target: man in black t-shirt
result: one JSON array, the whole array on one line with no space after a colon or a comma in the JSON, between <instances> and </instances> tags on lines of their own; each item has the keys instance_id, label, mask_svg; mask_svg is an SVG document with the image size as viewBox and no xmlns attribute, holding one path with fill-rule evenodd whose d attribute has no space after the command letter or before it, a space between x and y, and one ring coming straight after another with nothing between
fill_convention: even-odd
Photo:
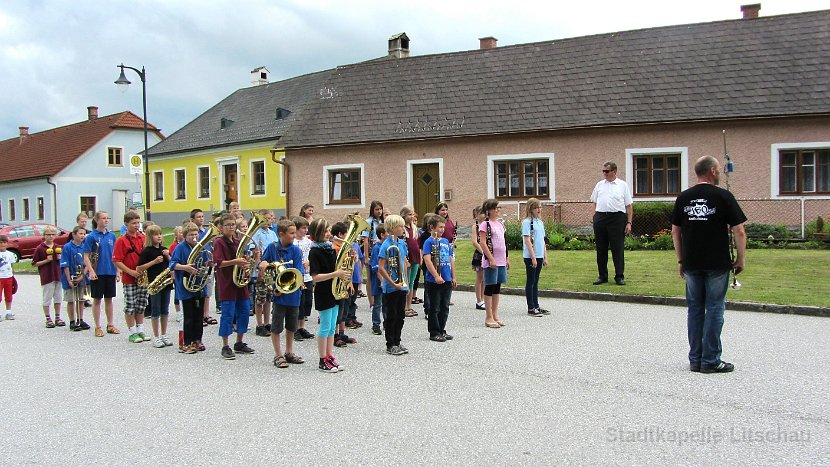
<instances>
[{"instance_id":1,"label":"man in black t-shirt","mask_svg":"<svg viewBox=\"0 0 830 467\"><path fill-rule=\"evenodd\" d=\"M677 197L672 216L672 237L678 260L680 277L685 279L688 311L687 320L689 344L690 348L689 357L691 372L722 373L734 371L734 365L720 360L722 350L720 336L724 320L725 296L728 287L730 270L740 273L744 268L746 236L743 224L747 219L731 192L718 187L721 167L717 160L709 155L697 160L694 168L698 179L698 184L684 191ZM736 255L733 262L730 253L729 228L734 232Z\"/></svg>"}]
</instances>

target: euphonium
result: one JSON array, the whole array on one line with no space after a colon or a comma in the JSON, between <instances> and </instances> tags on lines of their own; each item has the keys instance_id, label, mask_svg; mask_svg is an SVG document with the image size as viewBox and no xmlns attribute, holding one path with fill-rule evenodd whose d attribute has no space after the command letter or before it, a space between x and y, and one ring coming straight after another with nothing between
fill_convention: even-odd
<instances>
[{"instance_id":1,"label":"euphonium","mask_svg":"<svg viewBox=\"0 0 830 467\"><path fill-rule=\"evenodd\" d=\"M356 258L352 253L352 245L359 235L370 227L368 223L356 213L348 216L349 227L342 241L341 246L336 259L335 271L344 270L352 272L355 266ZM347 279L334 278L332 281L332 292L335 299L340 300L347 298L349 294L348 288L351 283L351 278Z\"/></svg>"},{"instance_id":2,"label":"euphonium","mask_svg":"<svg viewBox=\"0 0 830 467\"><path fill-rule=\"evenodd\" d=\"M265 228L266 220L261 214L254 212L248 230L242 234L236 254L236 258L248 258L248 265L244 266L233 265L233 282L238 288L247 287L251 280L253 268L256 267L254 256L248 253L249 246L253 239L254 234L260 229Z\"/></svg>"},{"instance_id":3,"label":"euphonium","mask_svg":"<svg viewBox=\"0 0 830 467\"><path fill-rule=\"evenodd\" d=\"M156 277L153 281L149 283L147 287L149 295L154 295L160 292L173 283L173 279L172 270L166 267L163 272L156 276Z\"/></svg>"},{"instance_id":4,"label":"euphonium","mask_svg":"<svg viewBox=\"0 0 830 467\"><path fill-rule=\"evenodd\" d=\"M394 244L387 248L386 255L387 260L386 265L387 272L393 283L398 285L402 285L404 281L402 275L402 271L400 253L400 249Z\"/></svg>"},{"instance_id":5,"label":"euphonium","mask_svg":"<svg viewBox=\"0 0 830 467\"><path fill-rule=\"evenodd\" d=\"M263 279L269 293L278 292L285 294L289 294L294 292L300 288L303 283L303 276L299 269L293 268L288 268L287 265L292 264L292 260L285 262L275 262L267 263L263 275Z\"/></svg>"},{"instance_id":6,"label":"euphonium","mask_svg":"<svg viewBox=\"0 0 830 467\"><path fill-rule=\"evenodd\" d=\"M440 238L437 231L433 233L433 238L434 242L433 242L430 254L433 265L440 276L439 266L440 268Z\"/></svg>"},{"instance_id":7,"label":"euphonium","mask_svg":"<svg viewBox=\"0 0 830 467\"><path fill-rule=\"evenodd\" d=\"M203 289L206 285L212 263L212 254L210 250L205 250L205 246L221 233L215 226L211 224L206 234L193 248L187 260L187 264L192 266L199 272L184 277L183 286L189 291L195 293Z\"/></svg>"}]
</instances>

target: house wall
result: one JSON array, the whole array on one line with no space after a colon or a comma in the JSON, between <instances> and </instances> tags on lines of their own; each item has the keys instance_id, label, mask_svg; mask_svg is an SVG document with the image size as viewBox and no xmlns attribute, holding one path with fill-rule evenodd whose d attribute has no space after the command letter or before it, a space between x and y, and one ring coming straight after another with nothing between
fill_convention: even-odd
<instances>
[{"instance_id":1,"label":"house wall","mask_svg":"<svg viewBox=\"0 0 830 467\"><path fill-rule=\"evenodd\" d=\"M683 151L686 156L683 165L682 190L695 184L693 165L698 157L708 154L723 159L723 129L727 130L727 145L736 169L730 180L732 190L738 198L777 199L777 166L771 170L773 145L791 143L820 143L830 146L830 118L809 118L661 125L550 132L489 137L465 138L307 149L288 149L286 160L290 165L290 212L294 215L305 202L316 205L315 215L333 220L355 211L365 214L372 199L382 200L389 211L396 212L404 204L411 202L411 190L406 182L409 165L420 160L441 160L443 168L443 191L452 190L453 199L448 202L451 218L460 218L465 225L472 221L472 209L493 193L492 158L499 156L545 155L553 160L551 171L551 196L544 201L551 203L586 202L576 222L589 222L592 207L588 202L593 187L601 178L602 163L608 160L616 161L620 178L632 179L631 164L627 159L627 151L666 148ZM324 166L340 164L364 164L362 203L345 208L324 204ZM518 201L502 201L505 215L514 217L523 209ZM673 197L635 197L635 201L665 200L673 201ZM810 198L826 199L830 197L815 196Z\"/></svg>"},{"instance_id":2,"label":"house wall","mask_svg":"<svg viewBox=\"0 0 830 467\"><path fill-rule=\"evenodd\" d=\"M46 183L45 179L35 179L33 180L4 183L0 192L0 222L12 224L41 222L54 223L53 196L52 187ZM43 197L44 207L44 218L38 218L38 197ZM23 199L29 199L29 214L27 220L24 214L24 206ZM11 219L9 205L13 199L15 216Z\"/></svg>"},{"instance_id":3,"label":"house wall","mask_svg":"<svg viewBox=\"0 0 830 467\"><path fill-rule=\"evenodd\" d=\"M236 164L237 168L237 191L241 210L246 211L246 217L250 217L248 210L272 209L278 217L285 213L285 197L282 191L282 167L271 160L271 144L250 145L165 156L151 156L150 161L151 182L150 187L152 215L153 221L162 226L173 226L181 224L182 220L188 218L191 210L197 208L201 209L208 214L225 209L223 185L223 166ZM265 169L265 194L253 194L252 161L263 161ZM199 198L197 176L199 167L207 167L210 172L210 192L208 197ZM175 186L175 170L185 170L185 199L176 199ZM153 173L158 171L163 172L163 200L155 200L155 179ZM282 157L283 153L277 153L277 157Z\"/></svg>"}]
</instances>

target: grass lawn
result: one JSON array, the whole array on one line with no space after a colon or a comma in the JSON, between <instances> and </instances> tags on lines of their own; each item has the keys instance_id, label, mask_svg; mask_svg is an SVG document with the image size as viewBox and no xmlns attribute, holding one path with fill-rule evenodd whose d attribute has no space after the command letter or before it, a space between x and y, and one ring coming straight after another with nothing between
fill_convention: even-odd
<instances>
[{"instance_id":1,"label":"grass lawn","mask_svg":"<svg viewBox=\"0 0 830 467\"><path fill-rule=\"evenodd\" d=\"M753 249L747 251L747 269L738 277L743 286L741 290L729 290L727 296L728 300L778 304L830 307L830 250L789 250ZM676 258L673 251L626 251L626 286L621 287L611 284L596 286L591 284L597 277L595 254L594 250L578 251L549 251L549 266L542 271L539 289L555 290L611 292L621 294L685 297L685 285L678 275ZM471 268L472 247L470 243L462 240L457 251L457 273L460 284L473 284L475 275ZM508 287L524 287L525 271L520 251L510 251L513 268L508 274ZM609 256L609 269L613 275L613 268Z\"/></svg>"}]
</instances>

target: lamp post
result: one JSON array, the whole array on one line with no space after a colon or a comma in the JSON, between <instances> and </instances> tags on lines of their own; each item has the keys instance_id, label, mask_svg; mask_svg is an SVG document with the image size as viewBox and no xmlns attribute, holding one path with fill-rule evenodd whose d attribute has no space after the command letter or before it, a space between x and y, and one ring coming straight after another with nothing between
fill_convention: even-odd
<instances>
[{"instance_id":1,"label":"lamp post","mask_svg":"<svg viewBox=\"0 0 830 467\"><path fill-rule=\"evenodd\" d=\"M150 195L150 176L148 166L148 130L147 115L146 92L146 72L144 66L140 70L123 64L117 65L121 70L119 78L114 82L122 92L126 92L131 82L127 79L124 69L130 69L136 72L140 78L142 83L143 113L144 149L143 161L145 202L145 220L151 220Z\"/></svg>"}]
</instances>

